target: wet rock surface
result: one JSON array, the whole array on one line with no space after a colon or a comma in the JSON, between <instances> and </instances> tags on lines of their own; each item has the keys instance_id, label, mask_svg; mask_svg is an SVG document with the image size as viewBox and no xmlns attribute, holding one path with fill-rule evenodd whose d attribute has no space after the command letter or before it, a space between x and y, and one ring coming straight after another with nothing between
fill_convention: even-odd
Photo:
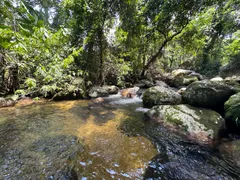
<instances>
[{"instance_id":1,"label":"wet rock surface","mask_svg":"<svg viewBox=\"0 0 240 180\"><path fill-rule=\"evenodd\" d=\"M213 180L235 180L239 179L240 173L239 167L232 163L232 161L230 158L226 158L216 149L212 149L208 147L202 146L183 139L179 136L170 132L164 127L160 126L156 126L156 124L151 122L146 125L145 129L149 137L155 144L158 149L159 154L152 159L145 173L144 179L149 180L167 179L176 180L183 180L181 179L192 180L206 179Z\"/></svg>"},{"instance_id":2,"label":"wet rock surface","mask_svg":"<svg viewBox=\"0 0 240 180\"><path fill-rule=\"evenodd\" d=\"M225 102L224 107L225 111L225 115L226 123L231 127L233 131L238 132L240 123L240 93L237 93L229 98L228 101Z\"/></svg>"},{"instance_id":3,"label":"wet rock surface","mask_svg":"<svg viewBox=\"0 0 240 180\"><path fill-rule=\"evenodd\" d=\"M97 86L92 87L89 91L89 96L92 98L105 97L109 96L109 94L107 90L103 87Z\"/></svg>"},{"instance_id":4,"label":"wet rock surface","mask_svg":"<svg viewBox=\"0 0 240 180\"><path fill-rule=\"evenodd\" d=\"M219 113L223 113L224 111L224 104L229 98L229 97L235 93L233 89L229 86L224 83L220 82L214 82L206 80L202 81L195 82L188 86L186 90L183 94L183 101L187 104L194 106L208 108L218 111Z\"/></svg>"},{"instance_id":5,"label":"wet rock surface","mask_svg":"<svg viewBox=\"0 0 240 180\"><path fill-rule=\"evenodd\" d=\"M0 109L0 179L11 179L15 180L28 179L103 179L145 179L151 178L161 179L238 179L240 173L238 165L231 163L233 161L232 156L221 157L226 154L221 151L196 144L184 138L177 133L173 133L166 128L162 126L157 125L151 121L143 121L143 113L147 110L141 107L142 100L138 98L123 98L119 94L114 96L104 97L104 103L94 103L86 100L80 101L46 102L20 107L13 107Z\"/></svg>"},{"instance_id":6,"label":"wet rock surface","mask_svg":"<svg viewBox=\"0 0 240 180\"><path fill-rule=\"evenodd\" d=\"M221 132L224 132L225 126L225 122L223 118L217 113L211 110L200 108L193 107L188 105L163 105L159 106L155 106L151 109L145 114L147 118L156 122L165 127L171 131L183 135L187 138L201 144L208 144L213 145L219 138Z\"/></svg>"},{"instance_id":7,"label":"wet rock surface","mask_svg":"<svg viewBox=\"0 0 240 180\"><path fill-rule=\"evenodd\" d=\"M163 87L164 86L157 86L150 88L145 91L143 95L143 103L144 107L146 107L150 108L154 106L155 105L173 104L180 104L182 100L182 99L181 95L171 89Z\"/></svg>"},{"instance_id":8,"label":"wet rock surface","mask_svg":"<svg viewBox=\"0 0 240 180\"><path fill-rule=\"evenodd\" d=\"M191 70L179 69L175 69L177 70L172 71L171 75L171 79L170 84L175 87L178 87L187 86L192 83L196 81L201 80L203 79L202 75L199 74Z\"/></svg>"}]
</instances>

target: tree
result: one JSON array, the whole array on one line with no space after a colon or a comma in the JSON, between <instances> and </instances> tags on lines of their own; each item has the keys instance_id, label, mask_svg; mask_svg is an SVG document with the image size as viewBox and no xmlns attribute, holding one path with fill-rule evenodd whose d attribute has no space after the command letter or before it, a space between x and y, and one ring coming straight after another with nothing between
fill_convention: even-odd
<instances>
[{"instance_id":1,"label":"tree","mask_svg":"<svg viewBox=\"0 0 240 180\"><path fill-rule=\"evenodd\" d=\"M172 1L162 1L146 0L143 15L149 23L147 25L152 27L150 31L155 32L162 38L162 42L158 49L156 53L149 57L141 72L141 76L144 76L145 72L149 67L153 63L157 60L157 58L162 56L164 47L166 47L167 43L171 41L183 31L197 12L201 11L204 8L209 5L206 0L201 2L194 0L180 1L176 0Z\"/></svg>"}]
</instances>

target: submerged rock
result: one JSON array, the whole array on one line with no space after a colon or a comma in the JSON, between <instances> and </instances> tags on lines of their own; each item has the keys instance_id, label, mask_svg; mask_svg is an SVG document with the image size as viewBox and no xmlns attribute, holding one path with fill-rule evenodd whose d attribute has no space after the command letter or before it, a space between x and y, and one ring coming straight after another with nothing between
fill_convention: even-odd
<instances>
[{"instance_id":1,"label":"submerged rock","mask_svg":"<svg viewBox=\"0 0 240 180\"><path fill-rule=\"evenodd\" d=\"M231 173L232 177L225 173L226 169L230 172L232 167L225 163L225 164L220 161L215 163L216 157L210 155L200 149L200 147L195 147L194 151L186 148L185 152L174 152L170 151L167 155L160 153L152 159L145 173L144 180L162 180L160 179L169 180L237 180L240 174ZM220 162L223 167L219 168L220 164L215 165ZM215 164L210 164L214 162ZM236 170L237 168L233 169Z\"/></svg>"},{"instance_id":2,"label":"submerged rock","mask_svg":"<svg viewBox=\"0 0 240 180\"><path fill-rule=\"evenodd\" d=\"M144 107L146 107L150 108L154 106L155 105L174 104L180 104L182 99L180 94L179 94L171 89L163 87L164 86L157 86L150 88L145 91L143 95L143 103Z\"/></svg>"},{"instance_id":3,"label":"submerged rock","mask_svg":"<svg viewBox=\"0 0 240 180\"><path fill-rule=\"evenodd\" d=\"M11 99L0 98L0 109L1 107L5 107L14 106L15 105L15 101Z\"/></svg>"},{"instance_id":4,"label":"submerged rock","mask_svg":"<svg viewBox=\"0 0 240 180\"><path fill-rule=\"evenodd\" d=\"M219 153L216 149L209 146L198 144L185 138L178 134L171 131L167 128L162 125L156 123L152 121L148 121L144 124L146 125L145 131L148 136L155 144L158 150L159 154L152 159L149 164L147 170L146 168L144 179L147 180L158 180L162 179L167 180L230 180L239 179L240 175L240 168L231 162L231 158L222 158L222 154Z\"/></svg>"},{"instance_id":5,"label":"submerged rock","mask_svg":"<svg viewBox=\"0 0 240 180\"><path fill-rule=\"evenodd\" d=\"M89 92L89 96L92 98L102 97L106 97L110 95L109 94L107 90L103 87L97 86L95 86L91 88Z\"/></svg>"},{"instance_id":6,"label":"submerged rock","mask_svg":"<svg viewBox=\"0 0 240 180\"><path fill-rule=\"evenodd\" d=\"M234 140L232 141L224 142L220 145L219 149L221 153L222 153L224 158L228 161L232 161L228 163L230 163L234 166L238 167L239 169L240 167L240 140Z\"/></svg>"},{"instance_id":7,"label":"submerged rock","mask_svg":"<svg viewBox=\"0 0 240 180\"><path fill-rule=\"evenodd\" d=\"M159 123L170 130L178 133L187 137L188 138L201 144L214 144L218 140L220 133L225 129L225 123L223 118L216 112L211 110L193 107L188 105L161 105L154 107L146 113L146 117L153 120L158 123Z\"/></svg>"},{"instance_id":8,"label":"submerged rock","mask_svg":"<svg viewBox=\"0 0 240 180\"><path fill-rule=\"evenodd\" d=\"M223 113L224 109L224 104L228 99L229 97L235 93L233 89L229 86L221 82L215 82L204 80L205 81L201 81L195 82L188 86L186 90L183 94L183 99L185 103L195 106L200 107L209 108L217 111L221 113Z\"/></svg>"},{"instance_id":9,"label":"submerged rock","mask_svg":"<svg viewBox=\"0 0 240 180\"><path fill-rule=\"evenodd\" d=\"M224 105L225 113L225 118L227 123L231 126L233 126L234 129L239 129L240 127L240 93L238 93L230 97L228 101L227 102L226 101Z\"/></svg>"},{"instance_id":10,"label":"submerged rock","mask_svg":"<svg viewBox=\"0 0 240 180\"><path fill-rule=\"evenodd\" d=\"M95 103L103 103L104 101L105 100L101 97L99 97L95 99L92 101Z\"/></svg>"},{"instance_id":11,"label":"submerged rock","mask_svg":"<svg viewBox=\"0 0 240 180\"><path fill-rule=\"evenodd\" d=\"M5 107L14 106L19 98L19 96L17 95L8 95L8 96L4 98L2 97L0 97L0 108L3 107Z\"/></svg>"}]
</instances>

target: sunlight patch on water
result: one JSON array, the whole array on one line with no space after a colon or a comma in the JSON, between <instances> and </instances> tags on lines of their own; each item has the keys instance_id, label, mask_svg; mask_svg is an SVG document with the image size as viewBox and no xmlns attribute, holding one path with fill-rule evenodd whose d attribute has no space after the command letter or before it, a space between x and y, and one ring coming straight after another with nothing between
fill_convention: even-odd
<instances>
[{"instance_id":1,"label":"sunlight patch on water","mask_svg":"<svg viewBox=\"0 0 240 180\"><path fill-rule=\"evenodd\" d=\"M148 161L158 153L150 141L144 137L140 137L128 136L120 132L117 128L123 120L129 117L122 111L118 110L114 112L115 118L107 122L103 125L99 125L94 121L96 117L90 116L85 124L78 128L78 137L83 139L83 143L87 145L89 154L84 156L90 156L86 159L91 159L92 161L91 165L87 167L84 167L87 172L101 171L101 169L105 168L106 178L113 175L120 178L128 177L137 178L141 177L144 170L147 166Z\"/></svg>"},{"instance_id":2,"label":"sunlight patch on water","mask_svg":"<svg viewBox=\"0 0 240 180\"><path fill-rule=\"evenodd\" d=\"M66 111L74 107L76 104L82 107L87 106L88 106L89 101L85 100L79 100L77 101L64 101L60 103L55 104L56 106L57 107L61 109L61 110L65 110Z\"/></svg>"}]
</instances>

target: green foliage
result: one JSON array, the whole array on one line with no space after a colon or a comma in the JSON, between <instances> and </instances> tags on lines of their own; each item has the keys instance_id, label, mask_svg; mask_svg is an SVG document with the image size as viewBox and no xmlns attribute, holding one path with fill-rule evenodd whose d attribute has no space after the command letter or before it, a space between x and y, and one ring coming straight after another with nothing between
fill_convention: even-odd
<instances>
[{"instance_id":1,"label":"green foliage","mask_svg":"<svg viewBox=\"0 0 240 180\"><path fill-rule=\"evenodd\" d=\"M29 89L34 89L35 88L37 84L36 85L36 80L32 78L27 78L25 82L25 83Z\"/></svg>"},{"instance_id":2,"label":"green foliage","mask_svg":"<svg viewBox=\"0 0 240 180\"><path fill-rule=\"evenodd\" d=\"M200 3L196 0L175 0L169 1L157 0L90 0L28 0L1 0L0 5L0 52L4 55L7 66L15 65L18 69L20 83L27 93L31 91L38 91L45 96L53 95L62 91L80 91L72 85L73 80L79 76L83 78L88 86L98 84L104 84L112 74L119 84L123 86L126 76L137 77L156 62L156 66L151 69L161 69L166 72L185 64L190 64L188 68L193 68L205 74L216 74L221 65L238 59L240 52L239 45L240 41L239 20L239 2L232 0L204 0ZM22 89L15 92L22 94Z\"/></svg>"}]
</instances>

